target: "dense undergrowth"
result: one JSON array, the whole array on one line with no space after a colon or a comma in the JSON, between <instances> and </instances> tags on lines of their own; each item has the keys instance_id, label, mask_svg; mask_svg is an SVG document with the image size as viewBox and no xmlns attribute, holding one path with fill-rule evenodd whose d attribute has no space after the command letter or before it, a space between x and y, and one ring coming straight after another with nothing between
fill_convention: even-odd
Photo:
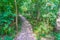
<instances>
[{"instance_id":1,"label":"dense undergrowth","mask_svg":"<svg viewBox=\"0 0 60 40\"><path fill-rule=\"evenodd\" d=\"M26 18L32 24L33 30L34 32L40 40L40 37L45 37L46 35L52 35L53 34L53 30L55 27L56 26L56 18L57 18L57 13L59 9L59 6L60 6L60 0L17 0L17 8L18 8L18 14L20 14L26 17ZM16 14L15 11L16 9L15 9L15 4L14 1L11 0L8 1L8 0L2 0L0 1L0 35L3 35L4 36L4 35L11 35L12 34L12 35L16 33L16 25L13 24L15 23ZM37 34L39 34L37 35ZM60 34L59 35L60 35ZM38 36L39 35L39 36Z\"/></svg>"}]
</instances>

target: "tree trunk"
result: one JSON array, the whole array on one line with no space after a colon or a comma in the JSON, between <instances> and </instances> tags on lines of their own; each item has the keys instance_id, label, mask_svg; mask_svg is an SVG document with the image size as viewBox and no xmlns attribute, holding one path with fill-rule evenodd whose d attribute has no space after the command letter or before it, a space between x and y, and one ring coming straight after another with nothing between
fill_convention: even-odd
<instances>
[{"instance_id":1,"label":"tree trunk","mask_svg":"<svg viewBox=\"0 0 60 40\"><path fill-rule=\"evenodd\" d=\"M18 12L17 8L17 4L16 0L14 0L15 2L16 14L16 29L18 32L18 13L17 10Z\"/></svg>"}]
</instances>

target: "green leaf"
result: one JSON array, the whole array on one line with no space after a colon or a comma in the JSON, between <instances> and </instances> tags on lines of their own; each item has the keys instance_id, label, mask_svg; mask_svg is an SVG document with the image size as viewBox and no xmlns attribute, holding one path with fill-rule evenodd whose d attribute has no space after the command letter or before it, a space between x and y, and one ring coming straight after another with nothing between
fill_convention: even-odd
<instances>
[{"instance_id":1,"label":"green leaf","mask_svg":"<svg viewBox=\"0 0 60 40\"><path fill-rule=\"evenodd\" d=\"M9 36L5 36L4 39L5 40L13 40L13 38Z\"/></svg>"}]
</instances>

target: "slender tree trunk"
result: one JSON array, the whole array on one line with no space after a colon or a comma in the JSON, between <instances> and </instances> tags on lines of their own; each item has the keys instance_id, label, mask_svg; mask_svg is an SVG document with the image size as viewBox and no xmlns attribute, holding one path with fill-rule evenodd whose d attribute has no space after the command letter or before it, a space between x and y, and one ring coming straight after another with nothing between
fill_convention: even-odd
<instances>
[{"instance_id":1,"label":"slender tree trunk","mask_svg":"<svg viewBox=\"0 0 60 40\"><path fill-rule=\"evenodd\" d=\"M18 15L17 4L16 0L13 1L15 1L15 5L16 13L16 29L18 32Z\"/></svg>"}]
</instances>

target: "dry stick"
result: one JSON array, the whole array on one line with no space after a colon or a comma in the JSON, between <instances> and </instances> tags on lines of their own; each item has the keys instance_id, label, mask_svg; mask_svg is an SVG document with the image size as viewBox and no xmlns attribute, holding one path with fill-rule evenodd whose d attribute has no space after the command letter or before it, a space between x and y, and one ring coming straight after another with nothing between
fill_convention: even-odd
<instances>
[{"instance_id":1,"label":"dry stick","mask_svg":"<svg viewBox=\"0 0 60 40\"><path fill-rule=\"evenodd\" d=\"M16 29L18 32L18 15L17 10L18 12L17 8L17 4L16 0L14 0L15 2L16 14Z\"/></svg>"}]
</instances>

